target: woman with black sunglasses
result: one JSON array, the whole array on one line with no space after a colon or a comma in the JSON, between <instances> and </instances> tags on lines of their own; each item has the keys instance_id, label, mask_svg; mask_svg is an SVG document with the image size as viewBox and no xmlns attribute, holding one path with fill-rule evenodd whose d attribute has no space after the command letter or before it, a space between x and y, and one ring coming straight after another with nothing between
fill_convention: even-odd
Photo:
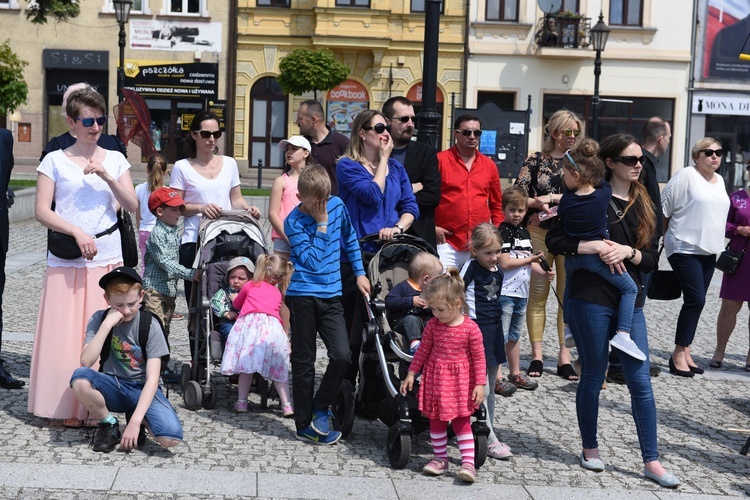
<instances>
[{"instance_id":1,"label":"woman with black sunglasses","mask_svg":"<svg viewBox=\"0 0 750 500\"><path fill-rule=\"evenodd\" d=\"M73 371L80 366L80 359L87 322L94 312L107 307L97 282L101 277L122 264L121 236L117 226L117 209L121 206L129 212L137 211L137 200L129 171L130 165L120 152L103 149L98 143L107 120L105 99L97 92L90 87L71 92L66 103L66 119L76 141L69 147L51 152L45 156L37 170L36 219L50 229L73 237L82 256L74 259L64 259L48 253L31 364L28 410L37 416L62 420L65 426L80 427L87 414L86 410L79 404L69 387L68 382Z\"/></svg>"},{"instance_id":2,"label":"woman with black sunglasses","mask_svg":"<svg viewBox=\"0 0 750 500\"><path fill-rule=\"evenodd\" d=\"M217 218L223 210L235 209L248 211L256 218L260 217L260 212L257 207L250 206L241 194L239 171L236 161L231 157L219 155L217 143L222 134L218 116L210 111L202 111L196 114L190 126L190 131L184 142L188 158L177 161L173 168L170 185L186 202L184 213L184 230L181 242L179 263L185 267L192 268L197 249L198 228L202 217L213 219ZM184 281L186 298L190 302L192 282Z\"/></svg>"},{"instance_id":3,"label":"woman with black sunglasses","mask_svg":"<svg viewBox=\"0 0 750 500\"><path fill-rule=\"evenodd\" d=\"M664 247L670 264L676 273L683 293L683 303L676 325L675 347L669 362L670 373L684 377L692 377L696 374L701 374L705 371L696 365L691 355L690 347L694 338L699 318L705 303L706 295L715 267L716 257L724 248L724 233L730 202L721 176L715 173L722 163L723 150L717 140L707 137L697 141L691 153L696 166L683 168L671 178L662 192L662 208L665 226Z\"/></svg>"}]
</instances>

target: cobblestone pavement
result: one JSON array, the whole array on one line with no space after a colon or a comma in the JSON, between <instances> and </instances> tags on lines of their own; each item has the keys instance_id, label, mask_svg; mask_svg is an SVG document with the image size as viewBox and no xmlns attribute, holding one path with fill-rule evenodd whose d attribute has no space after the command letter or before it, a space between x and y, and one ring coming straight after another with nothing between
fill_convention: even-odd
<instances>
[{"instance_id":1,"label":"cobblestone pavement","mask_svg":"<svg viewBox=\"0 0 750 500\"><path fill-rule=\"evenodd\" d=\"M281 417L276 401L261 411L257 394L251 394L252 411L238 416L232 409L236 389L221 380L218 406L212 410L188 411L178 389L169 395L184 425L185 442L169 452L149 440L143 449L132 453L95 454L89 448L90 434L84 429L69 429L26 413L27 390L0 391L0 498L227 498L245 495L263 497L390 498L465 497L469 491L454 485L454 474L433 480L420 475L421 468L430 458L431 450L426 433L414 439L411 461L404 470L392 470L383 451L387 428L380 422L357 419L350 439L333 447L315 447L293 440L293 422ZM519 391L510 398L498 397L496 429L513 450L514 457L506 461L488 460L470 494L503 498L653 498L750 496L750 459L738 453L748 436L728 429L750 427L750 374L742 370L748 348L748 310L743 308L722 369L689 380L669 375L666 364L672 347L674 322L681 302L648 302L646 309L653 361L664 370L653 382L659 420L659 447L663 464L683 480L677 493L669 493L644 478L626 387L612 384L602 392L599 419L600 448L608 469L599 475L582 470L576 461L581 447L574 407L576 384L555 376L555 338L549 325L545 339L545 373L536 392ZM28 382L31 346L44 267L46 232L37 222L29 221L12 225L5 296L3 356L10 371ZM695 360L706 368L714 347L720 273L715 275L693 349ZM188 357L185 320L174 320L172 330L173 357L178 365ZM454 443L448 449L455 471L461 460ZM522 366L528 365L530 348L526 339L522 339ZM326 355L319 345L319 369ZM179 299L177 311L186 311L184 300Z\"/></svg>"}]
</instances>

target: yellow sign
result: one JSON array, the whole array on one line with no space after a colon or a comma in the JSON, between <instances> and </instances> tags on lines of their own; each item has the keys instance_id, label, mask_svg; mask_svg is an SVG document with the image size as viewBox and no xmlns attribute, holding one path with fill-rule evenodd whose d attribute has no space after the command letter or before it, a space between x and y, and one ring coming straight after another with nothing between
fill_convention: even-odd
<instances>
[{"instance_id":1,"label":"yellow sign","mask_svg":"<svg viewBox=\"0 0 750 500\"><path fill-rule=\"evenodd\" d=\"M193 120L195 116L195 112L190 114L182 114L181 117L181 130L185 131L189 131Z\"/></svg>"}]
</instances>

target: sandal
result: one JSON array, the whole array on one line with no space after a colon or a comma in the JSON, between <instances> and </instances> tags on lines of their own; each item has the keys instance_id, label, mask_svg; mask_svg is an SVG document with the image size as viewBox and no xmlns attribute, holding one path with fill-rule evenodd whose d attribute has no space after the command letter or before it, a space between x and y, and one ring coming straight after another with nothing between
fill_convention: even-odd
<instances>
[{"instance_id":1,"label":"sandal","mask_svg":"<svg viewBox=\"0 0 750 500\"><path fill-rule=\"evenodd\" d=\"M541 377L544 368L542 360L532 360L527 370L528 376L533 377Z\"/></svg>"},{"instance_id":2,"label":"sandal","mask_svg":"<svg viewBox=\"0 0 750 500\"><path fill-rule=\"evenodd\" d=\"M749 372L750 372L750 364L746 364L744 368L744 371Z\"/></svg>"},{"instance_id":3,"label":"sandal","mask_svg":"<svg viewBox=\"0 0 750 500\"><path fill-rule=\"evenodd\" d=\"M79 428L83 427L83 421L79 419L71 418L69 419L64 419L62 422L63 426L67 428Z\"/></svg>"},{"instance_id":4,"label":"sandal","mask_svg":"<svg viewBox=\"0 0 750 500\"><path fill-rule=\"evenodd\" d=\"M508 381L504 380L497 380L495 384L494 390L495 394L500 395L504 397L508 397L512 395L512 394L516 392L517 388L514 384Z\"/></svg>"},{"instance_id":5,"label":"sandal","mask_svg":"<svg viewBox=\"0 0 750 500\"><path fill-rule=\"evenodd\" d=\"M709 367L713 369L720 369L722 365L722 361L719 361L711 360L709 364Z\"/></svg>"},{"instance_id":6,"label":"sandal","mask_svg":"<svg viewBox=\"0 0 750 500\"><path fill-rule=\"evenodd\" d=\"M83 422L82 426L85 428L98 428L101 421L94 418L86 418Z\"/></svg>"},{"instance_id":7,"label":"sandal","mask_svg":"<svg viewBox=\"0 0 750 500\"><path fill-rule=\"evenodd\" d=\"M237 400L234 407L236 412L241 413L246 413L248 410L248 401L246 400Z\"/></svg>"},{"instance_id":8,"label":"sandal","mask_svg":"<svg viewBox=\"0 0 750 500\"><path fill-rule=\"evenodd\" d=\"M567 363L569 364L564 364L557 367L557 374L562 378L569 381L577 381L579 377L572 365L573 364Z\"/></svg>"},{"instance_id":9,"label":"sandal","mask_svg":"<svg viewBox=\"0 0 750 500\"><path fill-rule=\"evenodd\" d=\"M521 373L515 375L509 376L508 380L518 388L533 391L538 387L538 383L536 381L530 380L528 376Z\"/></svg>"}]
</instances>

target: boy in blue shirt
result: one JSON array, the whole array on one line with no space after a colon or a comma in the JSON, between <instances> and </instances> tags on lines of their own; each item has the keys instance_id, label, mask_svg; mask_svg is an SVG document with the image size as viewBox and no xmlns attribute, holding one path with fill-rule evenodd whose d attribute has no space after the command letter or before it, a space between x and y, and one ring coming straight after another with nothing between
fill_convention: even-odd
<instances>
[{"instance_id":1,"label":"boy in blue shirt","mask_svg":"<svg viewBox=\"0 0 750 500\"><path fill-rule=\"evenodd\" d=\"M297 439L323 445L335 444L341 437L341 433L329 429L329 409L346 374L351 358L347 328L345 324L343 308L339 299L341 295L340 255L342 246L352 264L359 291L368 296L370 289L362 262L360 248L347 210L340 198L330 195L331 187L329 176L323 167L313 166L303 170L298 179L298 197L301 203L286 217L284 231L290 243L290 257L294 270L286 295L285 302L290 311L292 379L293 383L294 415ZM329 362L318 389L314 395L316 347L316 338L318 331L327 348Z\"/></svg>"}]
</instances>

